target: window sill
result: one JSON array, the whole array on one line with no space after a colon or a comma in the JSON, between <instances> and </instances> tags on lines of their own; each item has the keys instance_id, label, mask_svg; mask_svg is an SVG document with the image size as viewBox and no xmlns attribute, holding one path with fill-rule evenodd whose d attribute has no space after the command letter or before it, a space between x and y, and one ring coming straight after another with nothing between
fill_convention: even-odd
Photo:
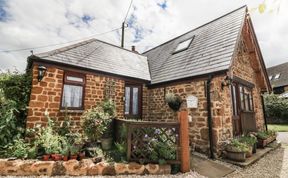
<instances>
[{"instance_id":1,"label":"window sill","mask_svg":"<svg viewBox=\"0 0 288 178\"><path fill-rule=\"evenodd\" d=\"M60 110L60 113L66 113L64 112L71 113L82 113L85 111L83 110Z\"/></svg>"}]
</instances>

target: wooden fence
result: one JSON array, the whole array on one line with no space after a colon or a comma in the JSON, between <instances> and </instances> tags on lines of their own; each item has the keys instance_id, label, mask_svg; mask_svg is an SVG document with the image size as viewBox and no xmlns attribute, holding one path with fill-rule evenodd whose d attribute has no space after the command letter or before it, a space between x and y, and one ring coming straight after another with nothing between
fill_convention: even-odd
<instances>
[{"instance_id":1,"label":"wooden fence","mask_svg":"<svg viewBox=\"0 0 288 178\"><path fill-rule=\"evenodd\" d=\"M159 161L152 158L158 153L155 153L155 149L161 149L171 156L167 155L171 159L165 159L167 163L174 164L180 164L180 152L181 150L179 137L180 137L179 129L180 127L180 122L158 122L142 121L124 120L116 119L115 127L116 135L116 142L125 142L127 146L127 160L146 163L151 163Z\"/></svg>"},{"instance_id":2,"label":"wooden fence","mask_svg":"<svg viewBox=\"0 0 288 178\"><path fill-rule=\"evenodd\" d=\"M114 134L116 142L122 143L124 142L127 147L127 161L135 161L143 163L148 163L159 162L161 154L155 157L155 150L159 150L158 154L159 153L163 151L166 162L172 164L181 164L181 172L190 172L190 159L189 136L188 111L182 111L178 113L178 122L157 122L143 121L123 120L115 119L114 130Z\"/></svg>"}]
</instances>

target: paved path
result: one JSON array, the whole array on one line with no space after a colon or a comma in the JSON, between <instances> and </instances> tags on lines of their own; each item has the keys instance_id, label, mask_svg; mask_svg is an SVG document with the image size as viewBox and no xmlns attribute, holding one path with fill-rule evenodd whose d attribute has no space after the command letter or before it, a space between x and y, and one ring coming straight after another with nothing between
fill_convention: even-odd
<instances>
[{"instance_id":1,"label":"paved path","mask_svg":"<svg viewBox=\"0 0 288 178\"><path fill-rule=\"evenodd\" d=\"M288 132L278 132L277 140L281 141L281 143L286 144L288 144Z\"/></svg>"}]
</instances>

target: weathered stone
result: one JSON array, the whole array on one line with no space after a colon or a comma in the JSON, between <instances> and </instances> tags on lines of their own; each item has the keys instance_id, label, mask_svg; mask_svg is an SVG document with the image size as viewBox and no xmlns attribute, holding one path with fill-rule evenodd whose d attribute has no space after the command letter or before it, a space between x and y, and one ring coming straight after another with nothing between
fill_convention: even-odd
<instances>
[{"instance_id":1,"label":"weathered stone","mask_svg":"<svg viewBox=\"0 0 288 178\"><path fill-rule=\"evenodd\" d=\"M66 175L66 170L61 161L57 161L57 163L56 161L52 171L52 175L54 176L58 175L56 176L65 175Z\"/></svg>"},{"instance_id":2,"label":"weathered stone","mask_svg":"<svg viewBox=\"0 0 288 178\"><path fill-rule=\"evenodd\" d=\"M109 166L109 164L105 162L99 162L101 163L97 163L95 166L95 170L97 167L98 173L98 175L102 175L103 171L105 167Z\"/></svg>"},{"instance_id":3,"label":"weathered stone","mask_svg":"<svg viewBox=\"0 0 288 178\"><path fill-rule=\"evenodd\" d=\"M128 164L128 173L131 174L135 174L140 175L144 174L145 166L143 165L137 164L139 163L132 162Z\"/></svg>"},{"instance_id":4,"label":"weathered stone","mask_svg":"<svg viewBox=\"0 0 288 178\"><path fill-rule=\"evenodd\" d=\"M127 174L128 173L128 169L127 164L119 163L115 163L114 167L115 167L116 174L118 175L123 174Z\"/></svg>"},{"instance_id":5,"label":"weathered stone","mask_svg":"<svg viewBox=\"0 0 288 178\"><path fill-rule=\"evenodd\" d=\"M101 162L102 161L102 157L96 157L92 158L93 163L96 163L94 164Z\"/></svg>"},{"instance_id":6,"label":"weathered stone","mask_svg":"<svg viewBox=\"0 0 288 178\"><path fill-rule=\"evenodd\" d=\"M63 162L63 166L65 167L66 171L66 175L75 176L82 176L87 174L88 166L84 164L79 164L81 163L76 160L70 160L66 162Z\"/></svg>"},{"instance_id":7,"label":"weathered stone","mask_svg":"<svg viewBox=\"0 0 288 178\"><path fill-rule=\"evenodd\" d=\"M149 174L157 174L159 171L159 165L157 164L147 164L145 167Z\"/></svg>"},{"instance_id":8,"label":"weathered stone","mask_svg":"<svg viewBox=\"0 0 288 178\"><path fill-rule=\"evenodd\" d=\"M159 174L171 174L171 166L167 164L165 165L159 165Z\"/></svg>"},{"instance_id":9,"label":"weathered stone","mask_svg":"<svg viewBox=\"0 0 288 178\"><path fill-rule=\"evenodd\" d=\"M87 173L87 175L92 176L100 174L97 172L99 172L98 169L98 165L97 167L94 163L94 165L92 165L88 168Z\"/></svg>"},{"instance_id":10,"label":"weathered stone","mask_svg":"<svg viewBox=\"0 0 288 178\"><path fill-rule=\"evenodd\" d=\"M45 175L50 176L52 175L53 169L55 162L53 161L40 161L33 163L31 167L31 171L32 171L34 175Z\"/></svg>"},{"instance_id":11,"label":"weathered stone","mask_svg":"<svg viewBox=\"0 0 288 178\"><path fill-rule=\"evenodd\" d=\"M105 167L104 168L102 172L102 175L110 175L111 176L116 175L116 174L115 170L114 165L109 165Z\"/></svg>"},{"instance_id":12,"label":"weathered stone","mask_svg":"<svg viewBox=\"0 0 288 178\"><path fill-rule=\"evenodd\" d=\"M32 175L34 174L31 168L34 163L36 162L35 160L31 160L23 161L21 159L21 163L19 165L19 169L18 171L21 175L26 176Z\"/></svg>"}]
</instances>

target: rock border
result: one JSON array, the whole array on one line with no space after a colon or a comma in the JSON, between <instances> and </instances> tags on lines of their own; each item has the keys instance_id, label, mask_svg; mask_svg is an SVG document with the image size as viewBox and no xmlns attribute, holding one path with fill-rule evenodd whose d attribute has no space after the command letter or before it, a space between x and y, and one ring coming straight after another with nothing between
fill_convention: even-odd
<instances>
[{"instance_id":1,"label":"rock border","mask_svg":"<svg viewBox=\"0 0 288 178\"><path fill-rule=\"evenodd\" d=\"M109 176L118 175L127 175L131 174L138 175L150 174L152 175L171 174L171 166L169 165L150 164L144 165L133 162L125 164L126 163L114 163L100 162L95 164L91 159L84 159L80 161L75 160L63 161L50 161L28 160L22 160L18 159L16 160L0 159L0 175L3 176L59 176L63 175L72 176L83 176L106 175L111 175Z\"/></svg>"}]
</instances>

